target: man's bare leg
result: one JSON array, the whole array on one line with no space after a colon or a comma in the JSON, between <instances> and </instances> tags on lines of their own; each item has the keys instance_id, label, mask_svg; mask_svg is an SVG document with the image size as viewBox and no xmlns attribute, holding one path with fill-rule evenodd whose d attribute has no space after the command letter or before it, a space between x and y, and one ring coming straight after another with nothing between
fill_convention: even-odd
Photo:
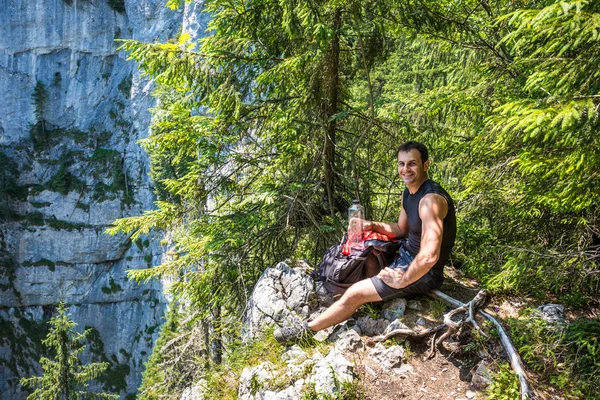
<instances>
[{"instance_id":1,"label":"man's bare leg","mask_svg":"<svg viewBox=\"0 0 600 400\"><path fill-rule=\"evenodd\" d=\"M315 319L307 324L312 331L318 331L329 327L344 321L353 315L356 310L362 305L368 302L382 301L370 279L365 279L351 286L338 301L334 303L324 312Z\"/></svg>"}]
</instances>

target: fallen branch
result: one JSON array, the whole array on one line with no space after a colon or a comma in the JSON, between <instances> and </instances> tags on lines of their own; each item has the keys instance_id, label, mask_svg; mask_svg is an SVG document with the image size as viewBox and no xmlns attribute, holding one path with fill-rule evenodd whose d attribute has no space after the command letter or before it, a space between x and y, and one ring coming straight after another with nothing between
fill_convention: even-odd
<instances>
[{"instance_id":1,"label":"fallen branch","mask_svg":"<svg viewBox=\"0 0 600 400\"><path fill-rule=\"evenodd\" d=\"M415 338L421 338L427 336L432 333L438 332L438 331L443 329L447 326L443 324L435 327L423 330L418 332L410 329L398 329L391 331L386 334L381 335L371 338L369 342L383 342L393 337L398 336L408 337ZM371 343L367 343L368 346Z\"/></svg>"},{"instance_id":2,"label":"fallen branch","mask_svg":"<svg viewBox=\"0 0 600 400\"><path fill-rule=\"evenodd\" d=\"M444 325L448 327L448 330L436 341L434 343L429 354L426 358L432 358L435 354L436 348L440 346L447 338L457 333L464 323L466 323L470 325L479 332L482 336L487 337L481 330L475 320L474 316L477 311L484 306L488 296L488 292L484 290L480 290L477 294L469 303L460 306L444 315ZM461 313L465 315L459 322L455 322L453 318Z\"/></svg>"},{"instance_id":3,"label":"fallen branch","mask_svg":"<svg viewBox=\"0 0 600 400\"><path fill-rule=\"evenodd\" d=\"M478 311L487 319L492 322L498 331L502 344L506 351L513 371L517 374L519 381L521 396L521 400L534 399L533 393L530 388L527 381L525 372L520 358L508 336L499 322L493 317L487 313L482 311ZM446 302L448 304L458 309L462 308L465 310L469 307L469 319L473 318L474 311L471 311L471 306L469 305L474 303L475 299L473 299L470 303L465 304L449 296L438 290L435 290L427 293L429 297ZM480 291L476 297L477 298L481 292Z\"/></svg>"}]
</instances>

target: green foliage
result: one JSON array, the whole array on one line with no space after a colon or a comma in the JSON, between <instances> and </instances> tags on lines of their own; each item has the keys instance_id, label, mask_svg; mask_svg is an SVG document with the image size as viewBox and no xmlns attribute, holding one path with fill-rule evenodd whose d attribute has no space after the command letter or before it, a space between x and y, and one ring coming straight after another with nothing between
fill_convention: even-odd
<instances>
[{"instance_id":1,"label":"green foliage","mask_svg":"<svg viewBox=\"0 0 600 400\"><path fill-rule=\"evenodd\" d=\"M442 320L442 318L446 311L447 305L446 303L440 300L430 300L429 303L431 310L432 317L436 320Z\"/></svg>"},{"instance_id":2,"label":"green foliage","mask_svg":"<svg viewBox=\"0 0 600 400\"><path fill-rule=\"evenodd\" d=\"M102 292L106 294L113 294L118 292L122 290L122 287L114 282L114 279L111 277L109 281L109 287L105 286L101 288Z\"/></svg>"},{"instance_id":3,"label":"green foliage","mask_svg":"<svg viewBox=\"0 0 600 400\"><path fill-rule=\"evenodd\" d=\"M124 14L126 13L125 4L125 0L107 0L107 2L108 6L116 12L119 13Z\"/></svg>"},{"instance_id":4,"label":"green foliage","mask_svg":"<svg viewBox=\"0 0 600 400\"><path fill-rule=\"evenodd\" d=\"M257 340L247 345L242 345L238 340L228 349L225 364L213 367L205 378L207 379L207 400L213 400L225 398L236 398L239 385L239 379L244 368L248 366L254 366L264 362L269 362L275 370L282 369L286 366L280 355L284 349L280 344L275 341L271 332L266 332L264 339ZM274 387L278 386L285 387L290 383L286 378L279 382L275 381L270 383L270 387ZM252 389L256 392L262 389L257 380L253 383Z\"/></svg>"},{"instance_id":5,"label":"green foliage","mask_svg":"<svg viewBox=\"0 0 600 400\"><path fill-rule=\"evenodd\" d=\"M64 304L59 304L58 313L49 321L50 327L48 334L42 343L49 348L53 358L41 357L40 363L44 372L43 376L39 377L24 378L19 382L24 386L35 390L28 396L29 400L42 398L63 399L94 398L115 399L119 396L102 393L87 392L88 381L97 377L107 367L107 363L95 363L87 365L81 364L77 357L85 347L82 343L89 331L79 333L74 330L76 325L66 313L66 308Z\"/></svg>"},{"instance_id":6,"label":"green foliage","mask_svg":"<svg viewBox=\"0 0 600 400\"><path fill-rule=\"evenodd\" d=\"M121 93L128 99L131 95L132 79L132 75L130 74L122 80L118 85L118 88Z\"/></svg>"},{"instance_id":7,"label":"green foliage","mask_svg":"<svg viewBox=\"0 0 600 400\"><path fill-rule=\"evenodd\" d=\"M45 85L40 81L38 80L34 88L32 95L32 100L34 107L36 117L38 122L43 122L45 118L46 108L47 104L48 96Z\"/></svg>"},{"instance_id":8,"label":"green foliage","mask_svg":"<svg viewBox=\"0 0 600 400\"><path fill-rule=\"evenodd\" d=\"M592 398L600 393L600 318L590 320L582 320L571 323L563 340L568 350L571 364L571 372L575 380L575 386L583 393L586 398Z\"/></svg>"},{"instance_id":9,"label":"green foliage","mask_svg":"<svg viewBox=\"0 0 600 400\"><path fill-rule=\"evenodd\" d=\"M7 219L14 217L13 204L14 201L27 201L27 188L18 184L19 168L17 163L3 151L0 151L0 164L2 167L0 170L0 219Z\"/></svg>"},{"instance_id":10,"label":"green foliage","mask_svg":"<svg viewBox=\"0 0 600 400\"><path fill-rule=\"evenodd\" d=\"M84 181L80 180L69 171L69 162L65 161L60 165L59 169L50 179L45 185L46 189L66 195L72 191L78 191L80 192L84 190L86 186Z\"/></svg>"},{"instance_id":11,"label":"green foliage","mask_svg":"<svg viewBox=\"0 0 600 400\"><path fill-rule=\"evenodd\" d=\"M487 392L487 399L502 400L512 400L520 398L519 384L517 376L507 363L499 364L499 372L494 375L492 382Z\"/></svg>"},{"instance_id":12,"label":"green foliage","mask_svg":"<svg viewBox=\"0 0 600 400\"><path fill-rule=\"evenodd\" d=\"M529 369L537 374L537 387L547 386L557 388L564 392L564 398L593 398L600 388L600 382L598 378L600 371L600 357L598 339L600 331L600 320L596 319L588 320L582 320L571 323L564 330L548 324L538 316L534 310L524 310L522 319L509 319L511 337L519 353Z\"/></svg>"}]
</instances>

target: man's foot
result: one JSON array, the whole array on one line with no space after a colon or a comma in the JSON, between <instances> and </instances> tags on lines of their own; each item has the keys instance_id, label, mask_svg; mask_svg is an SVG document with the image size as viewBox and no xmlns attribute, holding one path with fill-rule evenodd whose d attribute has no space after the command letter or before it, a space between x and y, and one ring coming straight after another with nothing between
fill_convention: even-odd
<instances>
[{"instance_id":1,"label":"man's foot","mask_svg":"<svg viewBox=\"0 0 600 400\"><path fill-rule=\"evenodd\" d=\"M303 322L291 326L278 328L274 332L274 336L278 343L285 344L294 343L299 341L308 339L313 336L314 332L309 328L307 322L303 320Z\"/></svg>"}]
</instances>

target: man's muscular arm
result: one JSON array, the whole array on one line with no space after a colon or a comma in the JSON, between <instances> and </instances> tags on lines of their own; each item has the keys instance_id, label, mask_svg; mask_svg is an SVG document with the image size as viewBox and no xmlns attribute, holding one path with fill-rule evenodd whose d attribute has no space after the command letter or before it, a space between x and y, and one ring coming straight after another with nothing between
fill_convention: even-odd
<instances>
[{"instance_id":1,"label":"man's muscular arm","mask_svg":"<svg viewBox=\"0 0 600 400\"><path fill-rule=\"evenodd\" d=\"M403 288L415 282L427 273L435 264L439 258L443 233L443 221L448 211L448 205L446 200L442 195L432 193L423 197L419 204L419 215L422 221L422 230L420 250L406 272L396 269L386 268L379 273L379 277L388 285L394 288Z\"/></svg>"},{"instance_id":2,"label":"man's muscular arm","mask_svg":"<svg viewBox=\"0 0 600 400\"><path fill-rule=\"evenodd\" d=\"M404 208L402 208L399 218L397 223L380 222L364 220L363 225L364 230L376 232L384 234L391 238L397 238L406 237L408 232L408 220Z\"/></svg>"}]
</instances>

